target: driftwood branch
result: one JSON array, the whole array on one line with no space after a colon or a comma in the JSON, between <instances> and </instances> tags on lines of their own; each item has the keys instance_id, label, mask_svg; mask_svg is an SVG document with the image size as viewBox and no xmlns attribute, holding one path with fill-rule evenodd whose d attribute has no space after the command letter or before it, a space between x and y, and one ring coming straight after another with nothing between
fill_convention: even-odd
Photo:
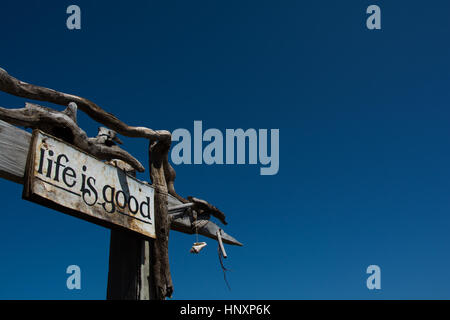
<instances>
[{"instance_id":1,"label":"driftwood branch","mask_svg":"<svg viewBox=\"0 0 450 320\"><path fill-rule=\"evenodd\" d=\"M200 214L208 214L212 215L218 219L225 225L227 225L227 223L225 220L225 214L217 208L206 201L204 200L189 196L188 198L189 202L194 203L194 209Z\"/></svg>"},{"instance_id":2,"label":"driftwood branch","mask_svg":"<svg viewBox=\"0 0 450 320\"><path fill-rule=\"evenodd\" d=\"M170 140L171 136L170 132L165 130L156 131L145 127L135 127L127 125L112 114L105 111L93 102L89 100L75 95L63 93L55 90L27 83L19 80L9 75L4 69L0 68L0 90L13 95L29 99L48 102L64 106L66 106L71 102L75 102L80 110L86 113L94 120L108 127L125 136L134 137L140 137L158 141L161 140Z\"/></svg>"},{"instance_id":3,"label":"driftwood branch","mask_svg":"<svg viewBox=\"0 0 450 320\"><path fill-rule=\"evenodd\" d=\"M154 282L156 287L156 298L162 300L167 297L171 297L173 290L173 285L170 270L168 249L169 233L171 224L171 220L168 211L168 192L165 174L164 161L169 151L171 142L167 141L150 142L149 149L149 165L150 177L155 190L154 204L155 212L155 224L156 238L154 242L153 251L156 258L152 264L152 274L154 278Z\"/></svg>"},{"instance_id":4,"label":"driftwood branch","mask_svg":"<svg viewBox=\"0 0 450 320\"><path fill-rule=\"evenodd\" d=\"M101 135L95 138L88 138L86 132L79 127L76 122L76 105L72 102L67 109L62 112L34 104L26 103L26 107L18 109L9 109L0 107L0 119L15 125L39 129L62 139L74 145L84 151L97 157L102 160L120 159L128 163L138 171L143 172L144 168L141 163L127 152L116 145L112 144L105 135Z\"/></svg>"},{"instance_id":5,"label":"driftwood branch","mask_svg":"<svg viewBox=\"0 0 450 320\"><path fill-rule=\"evenodd\" d=\"M174 187L174 184L176 176L176 172L172 166L171 165L168 158L168 152L163 155L163 157L162 162L163 160L164 175L168 191L169 194L176 198L183 203L187 203L190 202L186 199L177 194Z\"/></svg>"}]
</instances>

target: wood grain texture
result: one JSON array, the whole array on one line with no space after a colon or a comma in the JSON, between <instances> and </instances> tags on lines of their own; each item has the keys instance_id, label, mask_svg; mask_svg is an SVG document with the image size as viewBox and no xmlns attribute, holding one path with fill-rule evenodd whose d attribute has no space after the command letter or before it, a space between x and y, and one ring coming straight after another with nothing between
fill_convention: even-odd
<instances>
[{"instance_id":1,"label":"wood grain texture","mask_svg":"<svg viewBox=\"0 0 450 320\"><path fill-rule=\"evenodd\" d=\"M156 299L155 292L155 288L151 274L151 262L153 258L152 250L154 240L147 240L142 238L131 232L112 229L110 236L110 247L108 276L107 295L107 300L152 300Z\"/></svg>"},{"instance_id":2,"label":"wood grain texture","mask_svg":"<svg viewBox=\"0 0 450 320\"><path fill-rule=\"evenodd\" d=\"M28 151L31 139L31 133L16 127L0 120L0 177L19 183L23 184Z\"/></svg>"},{"instance_id":3,"label":"wood grain texture","mask_svg":"<svg viewBox=\"0 0 450 320\"><path fill-rule=\"evenodd\" d=\"M111 230L110 240L109 267L108 273L107 300L145 300L141 298L141 293L145 294L141 288L146 279L142 279L141 274L141 261L146 258L142 254L142 246L145 243L133 233L121 230Z\"/></svg>"},{"instance_id":4,"label":"wood grain texture","mask_svg":"<svg viewBox=\"0 0 450 320\"><path fill-rule=\"evenodd\" d=\"M168 247L169 239L169 235L171 224L170 217L168 213L168 192L164 168L164 161L170 149L171 140L167 141L162 141L150 142L149 147L149 166L150 176L152 184L155 189L154 205L155 213L155 226L156 238L153 242L153 257L151 273L156 289L156 300L163 300L167 297L171 297L174 290L170 271Z\"/></svg>"}]
</instances>

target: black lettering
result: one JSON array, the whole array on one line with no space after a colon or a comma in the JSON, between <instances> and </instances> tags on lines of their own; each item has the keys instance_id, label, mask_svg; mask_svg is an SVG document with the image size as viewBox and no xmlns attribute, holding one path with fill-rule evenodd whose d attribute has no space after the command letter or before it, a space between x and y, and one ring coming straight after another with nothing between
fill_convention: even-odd
<instances>
[{"instance_id":1,"label":"black lettering","mask_svg":"<svg viewBox=\"0 0 450 320\"><path fill-rule=\"evenodd\" d=\"M82 173L82 182L80 192L84 192L82 191L85 190L85 185L86 175ZM87 168L85 167L87 166L83 166L82 169L85 172Z\"/></svg>"},{"instance_id":2,"label":"black lettering","mask_svg":"<svg viewBox=\"0 0 450 320\"><path fill-rule=\"evenodd\" d=\"M130 197L128 203L129 209L132 214L136 214L139 210L139 204L136 198L130 195ZM132 209L132 204L131 206L132 199L134 200L135 204L135 210Z\"/></svg>"},{"instance_id":3,"label":"black lettering","mask_svg":"<svg viewBox=\"0 0 450 320\"><path fill-rule=\"evenodd\" d=\"M41 148L40 151L40 159L39 163L38 172L40 174L44 173L42 172L43 168L43 164L45 156L45 149Z\"/></svg>"},{"instance_id":4,"label":"black lettering","mask_svg":"<svg viewBox=\"0 0 450 320\"><path fill-rule=\"evenodd\" d=\"M86 175L84 174L82 174L82 181L81 185L80 192L84 192L82 191L85 190L85 185Z\"/></svg>"},{"instance_id":5,"label":"black lettering","mask_svg":"<svg viewBox=\"0 0 450 320\"><path fill-rule=\"evenodd\" d=\"M49 178L51 177L52 166L53 162L51 159L47 159L48 161L47 172L46 177ZM53 156L54 154L52 150L49 150L49 156Z\"/></svg>"},{"instance_id":6,"label":"black lettering","mask_svg":"<svg viewBox=\"0 0 450 320\"><path fill-rule=\"evenodd\" d=\"M61 159L64 158L66 163L70 161L69 160L68 157L64 154L59 154L57 158L55 164L55 170L54 181L60 182L59 181L59 173L60 167L66 167L62 164L61 163Z\"/></svg>"},{"instance_id":7,"label":"black lettering","mask_svg":"<svg viewBox=\"0 0 450 320\"><path fill-rule=\"evenodd\" d=\"M95 180L93 177L89 177L87 180L87 184L89 188L89 189L84 188L82 191L82 197L84 201L87 205L91 206L95 205L98 199L98 195L97 191L94 186L95 184ZM91 203L86 200L86 195L90 196L89 197L93 196L94 197L94 201L91 202ZM93 183L91 182L92 180L93 182Z\"/></svg>"},{"instance_id":8,"label":"black lettering","mask_svg":"<svg viewBox=\"0 0 450 320\"><path fill-rule=\"evenodd\" d=\"M67 187L71 188L75 186L76 182L76 174L74 170L71 167L67 167L63 170L62 174L62 178ZM71 178L75 178L71 181L73 183L71 183L67 181L67 177ZM84 182L84 179L83 180Z\"/></svg>"},{"instance_id":9,"label":"black lettering","mask_svg":"<svg viewBox=\"0 0 450 320\"><path fill-rule=\"evenodd\" d=\"M121 190L117 191L117 192L115 196L116 203L119 208L124 209L126 206L127 205L127 201L125 193ZM119 196L120 194L123 195L123 204L121 205L119 201Z\"/></svg>"},{"instance_id":10,"label":"black lettering","mask_svg":"<svg viewBox=\"0 0 450 320\"><path fill-rule=\"evenodd\" d=\"M150 197L146 197L147 201L146 202L142 202L140 206L140 213L142 217L147 218L151 220L150 213ZM147 214L144 213L144 206L148 207L147 208Z\"/></svg>"},{"instance_id":11,"label":"black lettering","mask_svg":"<svg viewBox=\"0 0 450 320\"><path fill-rule=\"evenodd\" d=\"M109 213L113 213L115 212L114 197L115 192L115 188L112 187L108 185L105 185L102 192L103 194L103 198L105 202L102 205L105 211L106 211ZM111 190L110 196L108 198L107 194L107 191L108 189ZM109 204L111 205L111 209L109 211L107 208L107 204Z\"/></svg>"}]
</instances>

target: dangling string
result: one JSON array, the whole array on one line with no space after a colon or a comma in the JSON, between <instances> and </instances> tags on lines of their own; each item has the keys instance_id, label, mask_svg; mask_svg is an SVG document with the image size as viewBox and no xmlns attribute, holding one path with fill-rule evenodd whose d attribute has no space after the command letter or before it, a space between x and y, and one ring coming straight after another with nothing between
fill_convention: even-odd
<instances>
[{"instance_id":1,"label":"dangling string","mask_svg":"<svg viewBox=\"0 0 450 320\"><path fill-rule=\"evenodd\" d=\"M198 226L197 219L197 215L194 211L193 217L193 221L192 225L193 225L195 229L196 239L196 243L198 243Z\"/></svg>"},{"instance_id":2,"label":"dangling string","mask_svg":"<svg viewBox=\"0 0 450 320\"><path fill-rule=\"evenodd\" d=\"M229 290L231 291L231 288L227 280L226 275L226 271L232 271L226 268L225 267L223 263L223 254L219 244L218 247L218 254L221 267L223 271L224 276L224 280Z\"/></svg>"},{"instance_id":3,"label":"dangling string","mask_svg":"<svg viewBox=\"0 0 450 320\"><path fill-rule=\"evenodd\" d=\"M198 243L199 242L198 237L198 224L195 224L196 238L196 243Z\"/></svg>"},{"instance_id":4,"label":"dangling string","mask_svg":"<svg viewBox=\"0 0 450 320\"><path fill-rule=\"evenodd\" d=\"M206 242L199 242L199 238L198 234L200 233L197 231L209 222L208 220L197 220L197 218L195 214L193 218L194 219L191 225L191 227L193 231L193 233L195 233L196 240L190 250L191 253L198 253L207 245Z\"/></svg>"}]
</instances>

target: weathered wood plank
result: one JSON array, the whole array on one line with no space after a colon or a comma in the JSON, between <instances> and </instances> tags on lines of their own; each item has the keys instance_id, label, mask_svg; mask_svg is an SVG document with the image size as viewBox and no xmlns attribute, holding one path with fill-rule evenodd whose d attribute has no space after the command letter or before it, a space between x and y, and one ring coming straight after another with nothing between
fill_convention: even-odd
<instances>
[{"instance_id":1,"label":"weathered wood plank","mask_svg":"<svg viewBox=\"0 0 450 320\"><path fill-rule=\"evenodd\" d=\"M0 177L19 183L23 184L27 157L27 155L31 139L31 134L24 130L18 128L0 120Z\"/></svg>"},{"instance_id":2,"label":"weathered wood plank","mask_svg":"<svg viewBox=\"0 0 450 320\"><path fill-rule=\"evenodd\" d=\"M193 234L197 231L198 234L202 235L215 240L218 240L217 236L217 232L221 229L218 225L208 219L208 217L203 218L202 216L198 216L198 220L202 220L202 225L196 230L193 227L194 219L190 216L184 213L178 214L176 213L172 215L171 228L173 230L189 234ZM233 237L226 233L222 230L221 235L223 243L233 245L242 246L244 245Z\"/></svg>"},{"instance_id":3,"label":"weathered wood plank","mask_svg":"<svg viewBox=\"0 0 450 320\"><path fill-rule=\"evenodd\" d=\"M78 149L66 142L38 130L34 130L28 160L23 198L94 223L111 228L124 228L151 238L155 238L154 209L154 188L150 185L124 173L121 169L105 163Z\"/></svg>"}]
</instances>

